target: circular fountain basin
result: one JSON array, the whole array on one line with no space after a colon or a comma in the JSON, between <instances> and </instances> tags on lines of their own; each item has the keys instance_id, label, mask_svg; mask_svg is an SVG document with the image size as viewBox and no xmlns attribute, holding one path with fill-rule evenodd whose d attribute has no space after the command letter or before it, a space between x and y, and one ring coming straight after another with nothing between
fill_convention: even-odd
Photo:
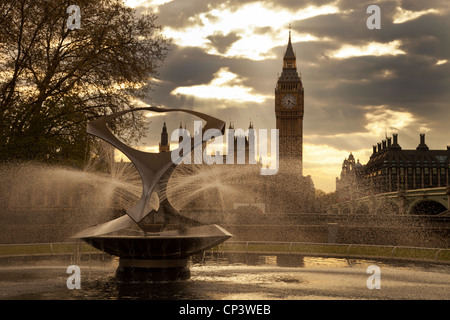
<instances>
[{"instance_id":1,"label":"circular fountain basin","mask_svg":"<svg viewBox=\"0 0 450 320\"><path fill-rule=\"evenodd\" d=\"M141 230L140 234L136 234L136 231L124 230L110 234L85 237L81 239L98 249L111 255L119 257L119 266L116 273L117 277L124 280L168 280L187 279L191 275L187 266L189 257L209 249L229 239L232 235L218 225L207 225L179 230L173 230L156 233L144 234Z\"/></svg>"}]
</instances>

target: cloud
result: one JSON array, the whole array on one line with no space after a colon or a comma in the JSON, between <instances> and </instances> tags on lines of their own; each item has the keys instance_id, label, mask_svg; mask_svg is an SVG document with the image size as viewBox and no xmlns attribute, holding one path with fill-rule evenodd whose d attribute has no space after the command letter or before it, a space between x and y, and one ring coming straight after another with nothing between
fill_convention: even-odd
<instances>
[{"instance_id":1,"label":"cloud","mask_svg":"<svg viewBox=\"0 0 450 320\"><path fill-rule=\"evenodd\" d=\"M224 34L217 32L212 35L206 37L211 43L212 47L220 54L225 54L233 43L241 39L236 33L232 32L226 35L222 35Z\"/></svg>"},{"instance_id":2,"label":"cloud","mask_svg":"<svg viewBox=\"0 0 450 320\"><path fill-rule=\"evenodd\" d=\"M157 6L173 1L171 0L125 0L124 3L126 6L135 7L146 7L148 8Z\"/></svg>"},{"instance_id":3,"label":"cloud","mask_svg":"<svg viewBox=\"0 0 450 320\"><path fill-rule=\"evenodd\" d=\"M393 22L394 24L403 23L408 21L413 20L423 15L430 14L435 14L439 13L439 10L433 8L431 9L419 11L412 11L406 10L400 7L398 7L396 12L393 18L394 18Z\"/></svg>"},{"instance_id":4,"label":"cloud","mask_svg":"<svg viewBox=\"0 0 450 320\"><path fill-rule=\"evenodd\" d=\"M173 0L157 6L159 22L165 27L166 35L173 37L173 49L160 71L162 81L151 97L156 105L194 109L205 112L222 119L235 122L236 127L246 128L251 119L258 128L275 128L274 89L287 43L288 25L292 24L292 41L305 90L304 145L305 172L311 174L316 186L330 192L335 188L334 178L339 175L343 159L351 152L365 164L375 143L397 130L402 147L413 148L417 146L419 132L427 132L427 145L442 149L450 142L448 126L450 93L450 35L449 0L382 0L296 1L284 0L276 1L228 0L209 1L199 0ZM366 27L367 7L374 3L381 7L382 29L370 30Z\"/></svg>"},{"instance_id":5,"label":"cloud","mask_svg":"<svg viewBox=\"0 0 450 320\"><path fill-rule=\"evenodd\" d=\"M230 72L228 68L224 67L215 72L213 79L207 84L179 87L175 89L170 93L173 95L191 95L197 98L205 99L230 100L237 102L255 102L259 103L264 102L267 97L263 95L255 93L252 93L253 89L243 85L241 80L236 73Z\"/></svg>"},{"instance_id":6,"label":"cloud","mask_svg":"<svg viewBox=\"0 0 450 320\"><path fill-rule=\"evenodd\" d=\"M407 110L399 110L396 108L384 105L378 106L360 106L361 114L356 117L358 126L351 126L347 132L343 131L336 133L336 130L331 130L326 133L310 133L305 136L305 142L312 144L325 144L331 146L339 150L346 150L347 152L369 148L375 143L387 135L392 135L392 133L412 133L419 127L428 131L428 124L425 119L417 117ZM346 127L353 121L348 119L345 123Z\"/></svg>"},{"instance_id":7,"label":"cloud","mask_svg":"<svg viewBox=\"0 0 450 320\"><path fill-rule=\"evenodd\" d=\"M338 12L338 8L331 4L319 6L309 5L293 12L273 2L266 3L256 2L247 2L241 5L231 6L227 3L217 3L213 6L201 7L192 15L183 19L189 23L181 26L177 23L166 26L165 31L166 35L172 38L178 46L191 46L200 47L210 54L216 54L226 57L237 57L255 60L260 60L275 57L270 54L271 48L286 43L286 33L282 34L281 29L286 31L290 21L307 19L319 15L324 15ZM297 41L317 41L319 38L302 31L297 37ZM174 1L169 5L175 5ZM261 32L264 30L272 32Z\"/></svg>"},{"instance_id":8,"label":"cloud","mask_svg":"<svg viewBox=\"0 0 450 320\"><path fill-rule=\"evenodd\" d=\"M425 1L421 0L400 0L399 2L398 0L399 7L403 8L404 10L413 11L424 11L433 8L437 9L442 12L448 10L449 8L449 2L446 0L429 0Z\"/></svg>"},{"instance_id":9,"label":"cloud","mask_svg":"<svg viewBox=\"0 0 450 320\"><path fill-rule=\"evenodd\" d=\"M365 114L365 116L367 123L365 127L369 134L376 136L382 136L383 134L393 130L397 132L407 129L411 125L417 126L417 120L414 115L410 112L406 111L401 111L391 110L386 107L388 106L381 105L383 106L369 107L367 108L371 110Z\"/></svg>"},{"instance_id":10,"label":"cloud","mask_svg":"<svg viewBox=\"0 0 450 320\"><path fill-rule=\"evenodd\" d=\"M158 14L159 19L165 27L169 26L173 28L185 28L189 26L195 24L202 22L197 19L197 15L202 12L207 12L216 5L219 3L200 0L173 0L157 6L152 5L153 10Z\"/></svg>"},{"instance_id":11,"label":"cloud","mask_svg":"<svg viewBox=\"0 0 450 320\"><path fill-rule=\"evenodd\" d=\"M357 46L353 45L344 45L339 49L335 51L329 53L326 55L336 58L340 59L345 58L363 56L373 56L394 55L405 54L405 52L399 48L401 46L401 42L397 40L387 43L379 43L373 42L366 44Z\"/></svg>"}]
</instances>

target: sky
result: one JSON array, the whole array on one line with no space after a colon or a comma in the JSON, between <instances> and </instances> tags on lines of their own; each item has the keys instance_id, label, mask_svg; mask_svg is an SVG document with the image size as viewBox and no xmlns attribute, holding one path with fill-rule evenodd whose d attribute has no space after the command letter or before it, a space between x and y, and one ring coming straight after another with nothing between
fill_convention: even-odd
<instances>
[{"instance_id":1,"label":"sky","mask_svg":"<svg viewBox=\"0 0 450 320\"><path fill-rule=\"evenodd\" d=\"M247 129L251 120L256 130L275 128L274 91L277 79L282 70L282 59L287 46L290 24L298 71L301 76L305 92L305 111L303 125L303 161L304 175L311 175L315 187L326 192L335 191L335 180L340 174L343 160L351 153L363 164L367 163L372 152L372 146L396 132L402 149L415 149L419 143L419 133L426 133L426 142L431 149L445 149L450 143L450 6L449 0L388 0L384 1L346 0L293 0L260 1L244 0L127 0L126 4L135 8L139 12L149 10L155 13L166 37L171 38L171 50L159 71L159 80L150 98L142 103L161 107L193 109L235 124L235 128ZM180 121L190 124L191 119L165 115L151 118L156 134L148 150L156 149L162 121L167 121L169 132L179 126ZM366 11L371 4L380 7L380 29L369 29L366 22L374 13Z\"/></svg>"}]
</instances>

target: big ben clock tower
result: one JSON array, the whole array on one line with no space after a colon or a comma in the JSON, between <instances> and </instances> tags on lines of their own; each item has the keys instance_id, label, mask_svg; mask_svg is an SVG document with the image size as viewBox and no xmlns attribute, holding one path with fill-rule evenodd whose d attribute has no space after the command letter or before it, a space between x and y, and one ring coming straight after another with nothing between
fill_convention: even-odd
<instances>
[{"instance_id":1,"label":"big ben clock tower","mask_svg":"<svg viewBox=\"0 0 450 320\"><path fill-rule=\"evenodd\" d=\"M298 167L302 176L302 138L303 126L304 104L304 90L301 79L297 72L296 61L296 57L291 44L291 32L289 29L289 39L286 51L283 60L283 67L281 75L279 76L275 90L275 105L276 127L279 131L279 150L280 170L286 165Z\"/></svg>"}]
</instances>

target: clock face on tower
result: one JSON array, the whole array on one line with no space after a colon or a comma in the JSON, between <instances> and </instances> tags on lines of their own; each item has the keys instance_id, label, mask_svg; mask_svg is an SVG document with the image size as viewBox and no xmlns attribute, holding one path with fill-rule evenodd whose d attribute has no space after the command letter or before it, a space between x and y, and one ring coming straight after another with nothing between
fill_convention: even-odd
<instances>
[{"instance_id":1,"label":"clock face on tower","mask_svg":"<svg viewBox=\"0 0 450 320\"><path fill-rule=\"evenodd\" d=\"M296 99L294 95L289 94L285 96L284 96L282 101L283 105L286 109L291 109L295 106L296 102Z\"/></svg>"}]
</instances>

